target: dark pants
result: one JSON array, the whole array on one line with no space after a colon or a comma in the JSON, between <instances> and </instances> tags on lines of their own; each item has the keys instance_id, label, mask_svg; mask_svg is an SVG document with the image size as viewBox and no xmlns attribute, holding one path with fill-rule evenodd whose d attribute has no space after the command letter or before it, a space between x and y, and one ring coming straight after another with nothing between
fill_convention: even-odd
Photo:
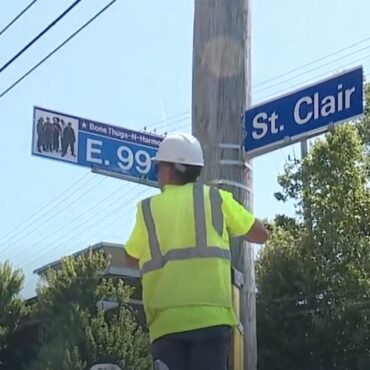
<instances>
[{"instance_id":1,"label":"dark pants","mask_svg":"<svg viewBox=\"0 0 370 370\"><path fill-rule=\"evenodd\" d=\"M53 150L58 151L59 151L59 134L54 134L53 139Z\"/></svg>"},{"instance_id":2,"label":"dark pants","mask_svg":"<svg viewBox=\"0 0 370 370\"><path fill-rule=\"evenodd\" d=\"M151 349L152 355L154 360L159 360L165 364L170 370L226 370L227 366L232 332L231 326L216 326L203 329L167 335L152 342Z\"/></svg>"},{"instance_id":3,"label":"dark pants","mask_svg":"<svg viewBox=\"0 0 370 370\"><path fill-rule=\"evenodd\" d=\"M74 153L74 142L70 143L72 142L65 143L64 141L64 149L62 154L63 156L66 155L66 154L68 150L69 147L72 155L72 156L76 155Z\"/></svg>"},{"instance_id":4,"label":"dark pants","mask_svg":"<svg viewBox=\"0 0 370 370\"><path fill-rule=\"evenodd\" d=\"M37 146L38 152L40 152L45 149L44 147L43 140L40 139L40 136L37 141Z\"/></svg>"}]
</instances>

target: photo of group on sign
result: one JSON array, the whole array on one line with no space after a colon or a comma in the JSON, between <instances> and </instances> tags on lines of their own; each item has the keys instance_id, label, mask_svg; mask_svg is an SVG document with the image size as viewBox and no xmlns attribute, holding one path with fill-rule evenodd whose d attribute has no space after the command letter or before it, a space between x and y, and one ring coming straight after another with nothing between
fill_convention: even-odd
<instances>
[{"instance_id":1,"label":"photo of group on sign","mask_svg":"<svg viewBox=\"0 0 370 370\"><path fill-rule=\"evenodd\" d=\"M52 158L56 158L71 162L77 162L77 155L76 148L78 148L78 121L77 119L52 112L44 111L40 109L36 109L34 117L34 130L33 153L36 154Z\"/></svg>"}]
</instances>

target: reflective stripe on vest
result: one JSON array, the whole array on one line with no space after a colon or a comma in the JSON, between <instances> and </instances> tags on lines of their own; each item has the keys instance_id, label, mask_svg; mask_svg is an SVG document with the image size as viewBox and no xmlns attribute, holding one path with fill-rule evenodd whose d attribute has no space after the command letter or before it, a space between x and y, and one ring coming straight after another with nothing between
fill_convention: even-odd
<instances>
[{"instance_id":1,"label":"reflective stripe on vest","mask_svg":"<svg viewBox=\"0 0 370 370\"><path fill-rule=\"evenodd\" d=\"M204 199L204 188L202 184L195 183L193 187L193 193L195 225L196 245L192 247L187 247L171 250L162 255L160 248L153 217L151 209L151 198L143 200L142 205L143 218L149 235L149 245L152 259L144 263L142 267L142 274L162 268L168 261L204 258L218 258L230 260L231 256L230 250L214 246L207 246L207 234ZM218 190L214 188L210 188L210 198L212 218L212 223L217 232L222 236L223 230L222 198Z\"/></svg>"},{"instance_id":2,"label":"reflective stripe on vest","mask_svg":"<svg viewBox=\"0 0 370 370\"><path fill-rule=\"evenodd\" d=\"M211 188L210 191L211 210L212 214L212 220L213 226L219 234L221 236L223 235L224 223L223 224L224 221L222 211L222 200L221 195L218 189L214 188Z\"/></svg>"}]
</instances>

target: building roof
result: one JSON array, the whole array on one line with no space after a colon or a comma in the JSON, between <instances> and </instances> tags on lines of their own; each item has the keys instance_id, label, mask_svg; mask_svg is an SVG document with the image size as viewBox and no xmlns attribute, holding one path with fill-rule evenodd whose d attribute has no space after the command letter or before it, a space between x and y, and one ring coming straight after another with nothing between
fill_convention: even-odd
<instances>
[{"instance_id":1,"label":"building roof","mask_svg":"<svg viewBox=\"0 0 370 370\"><path fill-rule=\"evenodd\" d=\"M108 247L118 248L123 249L123 244L105 242L101 242L96 244L95 244L77 252L69 256L74 258L79 256L89 251L102 249ZM33 273L40 275L50 268L54 268L61 264L62 260L62 258L47 264L34 270Z\"/></svg>"}]
</instances>

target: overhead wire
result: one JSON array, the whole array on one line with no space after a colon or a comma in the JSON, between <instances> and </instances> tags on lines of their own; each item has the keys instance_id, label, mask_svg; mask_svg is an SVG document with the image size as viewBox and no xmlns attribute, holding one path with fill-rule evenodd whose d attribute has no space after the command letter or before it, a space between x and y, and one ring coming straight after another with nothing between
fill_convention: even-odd
<instances>
[{"instance_id":1,"label":"overhead wire","mask_svg":"<svg viewBox=\"0 0 370 370\"><path fill-rule=\"evenodd\" d=\"M1 67L0 68L0 73L1 73L13 63L26 51L34 44L44 35L48 32L62 19L79 4L82 0L76 0L62 13L54 20L42 31L27 44L16 54Z\"/></svg>"},{"instance_id":2,"label":"overhead wire","mask_svg":"<svg viewBox=\"0 0 370 370\"><path fill-rule=\"evenodd\" d=\"M190 117L188 117L174 121L171 123L167 123L163 125L157 127L156 129L156 133L159 131L157 130L162 130L164 126L166 130L166 132L170 132L173 125L181 122L190 121Z\"/></svg>"},{"instance_id":3,"label":"overhead wire","mask_svg":"<svg viewBox=\"0 0 370 370\"><path fill-rule=\"evenodd\" d=\"M16 17L11 20L0 32L0 36L4 34L11 26L27 12L38 0L33 0L19 13L18 13Z\"/></svg>"},{"instance_id":4,"label":"overhead wire","mask_svg":"<svg viewBox=\"0 0 370 370\"><path fill-rule=\"evenodd\" d=\"M134 221L133 213L136 211L136 204L127 209L123 209L115 208L111 215L117 215L113 221L111 219L109 222L109 227L118 223L121 224L117 228L113 230L113 233L120 228L124 230L126 226ZM106 229L106 225L99 222L101 221L97 221L86 228L83 232L80 232L75 235L74 240L85 233L88 230L94 228L97 224L98 226L95 233L90 235L86 238L79 240L78 244L80 245L79 249L84 248L87 243L94 239L94 237L101 234L101 229ZM148 189L144 189L142 193L140 191L141 198L146 198L152 189L146 188ZM69 255L74 252L72 250L62 253L65 255ZM137 198L138 194L132 198L128 201L131 201ZM103 238L99 238L96 242L101 242ZM119 241L123 246L124 241L123 239Z\"/></svg>"},{"instance_id":5,"label":"overhead wire","mask_svg":"<svg viewBox=\"0 0 370 370\"><path fill-rule=\"evenodd\" d=\"M144 127L150 128L148 127L151 127L156 126L161 123L165 122L166 123L167 121L171 121L175 118L177 118L179 117L187 114L190 113L190 110L182 112L181 113L170 116L165 119L160 120L149 124Z\"/></svg>"},{"instance_id":6,"label":"overhead wire","mask_svg":"<svg viewBox=\"0 0 370 370\"><path fill-rule=\"evenodd\" d=\"M127 210L121 212L123 213L116 216L114 221L110 221L108 227L110 231L110 238L109 242L114 242L111 235L115 234L119 230L125 230L125 226L134 221L134 213L136 209L136 206L132 206ZM81 240L78 239L78 244L76 241L76 244L80 245L80 248L84 246L97 238L96 242L102 242L103 239L102 234L102 229L106 230L107 228L104 223L104 227L94 228L94 232L90 234L85 238ZM142 197L145 198L147 193L149 192L149 188L143 192ZM119 224L118 228L111 229L113 225ZM119 243L123 244L124 240L122 236L119 241ZM68 255L70 252L66 251L64 255ZM81 233L77 235L82 235Z\"/></svg>"},{"instance_id":7,"label":"overhead wire","mask_svg":"<svg viewBox=\"0 0 370 370\"><path fill-rule=\"evenodd\" d=\"M370 41L370 37L366 37L366 38L351 44L345 47L319 58L312 61L299 66L286 72L267 79L255 84L253 87L255 88L266 84L267 83L274 81L278 79L286 76L302 69L310 66L319 62L327 59L331 57L339 54L344 51L348 50L354 47L362 44L366 42Z\"/></svg>"},{"instance_id":8,"label":"overhead wire","mask_svg":"<svg viewBox=\"0 0 370 370\"><path fill-rule=\"evenodd\" d=\"M0 245L5 243L13 237L14 237L14 234L18 234L22 232L30 222L33 223L43 217L44 213L43 213L47 208L64 195L70 192L76 186L79 184L90 175L90 173L86 173L81 176L78 180L71 185L56 197L51 200L44 205L25 221L19 224L13 229L2 236L0 240ZM62 203L65 200L63 199L58 204Z\"/></svg>"},{"instance_id":9,"label":"overhead wire","mask_svg":"<svg viewBox=\"0 0 370 370\"><path fill-rule=\"evenodd\" d=\"M322 68L333 64L336 62L346 58L353 55L370 49L370 45L367 46L356 51L341 57L334 59L334 60L318 66L307 70L282 81L265 87L261 89L256 88L258 89L254 92L259 93L263 91L269 90L284 83L291 81L310 73ZM355 62L351 62L348 64L357 63ZM362 57L361 59L358 60L362 60Z\"/></svg>"},{"instance_id":10,"label":"overhead wire","mask_svg":"<svg viewBox=\"0 0 370 370\"><path fill-rule=\"evenodd\" d=\"M42 60L26 73L7 89L0 94L0 98L4 96L7 93L25 78L34 70L44 62L68 42L81 31L97 17L109 7L117 0L114 0L111 2L92 18L73 34L61 44ZM364 39L336 51L309 63L304 64L285 73L273 77L260 82L254 85L253 88L260 86L290 74L301 69L306 67L317 63L330 57L338 54L349 49L364 43L370 40L370 37ZM191 112L187 111L179 114L179 115Z\"/></svg>"},{"instance_id":11,"label":"overhead wire","mask_svg":"<svg viewBox=\"0 0 370 370\"><path fill-rule=\"evenodd\" d=\"M357 63L362 62L370 58L370 54L368 54L363 57L341 65L330 71L327 71L314 76L315 77L310 77L310 78L295 84L276 91L273 93L265 96L258 99L260 101L268 100L269 99L285 92L299 87L305 84L316 81L318 78L330 75L331 74L337 73L339 72L337 71L350 66L354 66Z\"/></svg>"},{"instance_id":12,"label":"overhead wire","mask_svg":"<svg viewBox=\"0 0 370 370\"><path fill-rule=\"evenodd\" d=\"M104 7L79 28L60 44L42 59L7 88L0 94L0 98L2 98L13 89L28 76L39 67L52 56L58 51L62 48L76 36L84 29L88 26L113 5L117 0L112 0Z\"/></svg>"},{"instance_id":13,"label":"overhead wire","mask_svg":"<svg viewBox=\"0 0 370 370\"><path fill-rule=\"evenodd\" d=\"M92 228L101 223L102 220L106 219L107 215L104 213L102 216L94 220L94 222L81 229L81 225L79 224L69 231L68 235L71 236L67 240L63 240L63 236L53 241L54 246L51 248L46 247L39 250L38 253L37 258L29 261L24 267L32 263L36 262L42 257L49 254L50 252L55 251L66 245L73 240L75 240L78 235L81 235ZM122 205L120 204L112 210L109 210L109 214L113 215L120 211L127 212L127 210L122 210ZM126 196L130 194L135 190L141 186L137 184L122 197L123 200ZM136 199L139 194L142 190L140 189L138 193L137 193L132 197L125 202L128 203ZM94 219L95 215L83 221L83 224L86 225L90 221ZM118 203L115 201L108 204L104 210L110 208L113 204ZM78 230L77 234L70 234L75 231ZM57 242L61 241L61 243L55 246L55 243L59 243ZM42 254L39 253L46 252Z\"/></svg>"},{"instance_id":14,"label":"overhead wire","mask_svg":"<svg viewBox=\"0 0 370 370\"><path fill-rule=\"evenodd\" d=\"M177 127L173 129L170 129L169 132L172 132L176 130L177 131L187 128L189 128L191 131L191 125L185 124L182 125Z\"/></svg>"},{"instance_id":15,"label":"overhead wire","mask_svg":"<svg viewBox=\"0 0 370 370\"><path fill-rule=\"evenodd\" d=\"M82 213L80 213L72 219L67 222L60 227L59 227L57 231L52 231L48 234L47 235L43 235L42 239L34 243L27 248L31 250L39 244L41 244L46 241L49 237L58 235L60 232L64 232L65 228L74 223L80 219L83 223L83 217L87 214L93 210L94 210L102 204L113 197L120 192L122 192L124 188L128 185L128 183L124 183L124 184L116 189L112 192L108 194L102 199L97 203L92 205L84 210ZM113 204L119 200L120 199L114 199L112 203L110 204Z\"/></svg>"},{"instance_id":16,"label":"overhead wire","mask_svg":"<svg viewBox=\"0 0 370 370\"><path fill-rule=\"evenodd\" d=\"M47 223L49 222L57 216L59 215L59 211L57 211L51 215L48 214L48 218L45 220L40 224L28 231L25 235L23 235L19 238L15 238L15 240L13 240L8 244L1 249L0 252L3 253L7 251L18 243L25 238L34 233ZM106 177L102 177L104 178L99 179L93 186L88 189L84 189L87 191L83 194L78 198L80 199L88 194L88 192L94 189L101 183L106 180ZM72 205L75 204L75 199L73 199L68 202L68 205Z\"/></svg>"}]
</instances>

